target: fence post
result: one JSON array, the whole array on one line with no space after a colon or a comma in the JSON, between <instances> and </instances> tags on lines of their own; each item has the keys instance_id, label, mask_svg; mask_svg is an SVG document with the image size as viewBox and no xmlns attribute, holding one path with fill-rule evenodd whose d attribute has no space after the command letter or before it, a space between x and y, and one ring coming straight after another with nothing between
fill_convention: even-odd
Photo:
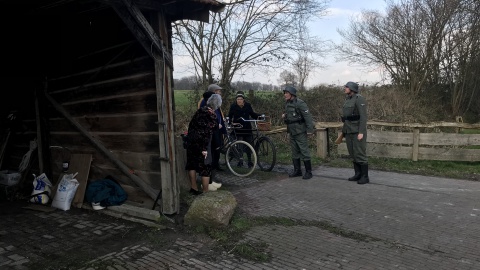
<instances>
[{"instance_id":1,"label":"fence post","mask_svg":"<svg viewBox=\"0 0 480 270\"><path fill-rule=\"evenodd\" d=\"M418 161L419 147L420 133L420 129L417 127L415 127L413 131L413 137L412 154L412 160L414 161Z\"/></svg>"},{"instance_id":2,"label":"fence post","mask_svg":"<svg viewBox=\"0 0 480 270\"><path fill-rule=\"evenodd\" d=\"M317 151L317 156L324 159L327 157L328 153L328 133L326 128L320 128L315 130Z\"/></svg>"}]
</instances>

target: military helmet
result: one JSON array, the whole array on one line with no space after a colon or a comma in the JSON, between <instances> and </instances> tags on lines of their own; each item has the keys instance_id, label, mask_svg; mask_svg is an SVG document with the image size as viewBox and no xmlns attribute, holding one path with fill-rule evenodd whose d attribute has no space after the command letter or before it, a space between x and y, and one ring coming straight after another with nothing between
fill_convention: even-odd
<instances>
[{"instance_id":1,"label":"military helmet","mask_svg":"<svg viewBox=\"0 0 480 270\"><path fill-rule=\"evenodd\" d=\"M352 91L356 93L358 93L358 84L350 81L346 83L345 86L346 87L347 87Z\"/></svg>"},{"instance_id":2,"label":"military helmet","mask_svg":"<svg viewBox=\"0 0 480 270\"><path fill-rule=\"evenodd\" d=\"M295 88L291 86L285 86L283 90L284 94L285 92L289 92L292 95L296 96L296 92L297 92L296 88Z\"/></svg>"}]
</instances>

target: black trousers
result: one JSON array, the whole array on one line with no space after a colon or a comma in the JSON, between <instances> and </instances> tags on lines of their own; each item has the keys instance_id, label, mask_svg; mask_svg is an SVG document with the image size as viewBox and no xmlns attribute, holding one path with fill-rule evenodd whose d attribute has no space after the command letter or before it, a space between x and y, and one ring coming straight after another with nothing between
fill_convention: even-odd
<instances>
[{"instance_id":1,"label":"black trousers","mask_svg":"<svg viewBox=\"0 0 480 270\"><path fill-rule=\"evenodd\" d=\"M219 165L220 153L220 149L218 149L216 148L222 147L223 143L221 131L219 129L215 129L213 130L212 139L212 166L213 168L217 168Z\"/></svg>"}]
</instances>

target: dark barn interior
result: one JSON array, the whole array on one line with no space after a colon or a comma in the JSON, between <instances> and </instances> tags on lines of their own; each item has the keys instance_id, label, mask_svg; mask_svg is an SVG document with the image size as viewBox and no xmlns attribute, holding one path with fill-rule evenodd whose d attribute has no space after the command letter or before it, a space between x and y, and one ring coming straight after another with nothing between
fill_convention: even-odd
<instances>
[{"instance_id":1,"label":"dark barn interior","mask_svg":"<svg viewBox=\"0 0 480 270\"><path fill-rule=\"evenodd\" d=\"M174 213L178 210L179 183L176 178L178 171L175 161L175 141L173 127L173 71L171 35L171 24L174 20L186 18L208 21L209 11L217 11L224 5L214 1L205 0L183 1L126 1L60 0L54 1L38 0L34 1L0 1L0 15L2 39L1 54L1 103L0 110L3 151L1 169L17 170L25 154L30 148L30 142L36 140L38 146L31 158L28 170L22 174L22 187L27 194L31 190L32 174L46 173L52 182L56 182L62 172L62 164L74 154L88 154L92 156L88 180L102 179L108 175L113 176L129 194L129 201L142 207L152 207L157 194L161 194L163 212Z\"/></svg>"}]
</instances>

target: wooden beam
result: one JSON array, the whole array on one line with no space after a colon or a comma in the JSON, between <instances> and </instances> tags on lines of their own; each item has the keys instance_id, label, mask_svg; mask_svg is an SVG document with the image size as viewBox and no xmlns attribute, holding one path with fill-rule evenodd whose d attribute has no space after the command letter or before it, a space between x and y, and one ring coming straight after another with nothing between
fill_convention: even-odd
<instances>
[{"instance_id":1,"label":"wooden beam","mask_svg":"<svg viewBox=\"0 0 480 270\"><path fill-rule=\"evenodd\" d=\"M399 123L387 122L371 121L367 121L367 125L383 126L394 127L398 127L421 128L427 128L448 127L474 129L480 129L480 124L472 124L452 122L434 122L426 124L416 123ZM316 128L334 128L334 127L338 128L343 126L343 122L316 122L315 125Z\"/></svg>"},{"instance_id":2,"label":"wooden beam","mask_svg":"<svg viewBox=\"0 0 480 270\"><path fill-rule=\"evenodd\" d=\"M111 5L130 30L147 52L155 59L163 59L169 67L173 69L173 57L163 45L160 38L154 31L146 19L136 5L132 1L122 0L122 3L115 2L111 2Z\"/></svg>"},{"instance_id":3,"label":"wooden beam","mask_svg":"<svg viewBox=\"0 0 480 270\"><path fill-rule=\"evenodd\" d=\"M412 160L414 161L418 161L419 148L420 136L420 129L418 128L414 128L413 136L412 155Z\"/></svg>"},{"instance_id":4,"label":"wooden beam","mask_svg":"<svg viewBox=\"0 0 480 270\"><path fill-rule=\"evenodd\" d=\"M140 178L134 174L132 174L130 169L124 163L119 160L100 142L96 139L86 130L78 123L70 115L65 109L52 98L49 94L45 93L45 96L54 108L59 112L74 126L106 157L123 173L131 179L135 183L150 197L154 200L157 198L158 190L155 190L148 185Z\"/></svg>"},{"instance_id":5,"label":"wooden beam","mask_svg":"<svg viewBox=\"0 0 480 270\"><path fill-rule=\"evenodd\" d=\"M324 129L317 129L315 130L316 138L317 152L317 156L324 159L328 156L328 134L327 129L323 128Z\"/></svg>"}]
</instances>

